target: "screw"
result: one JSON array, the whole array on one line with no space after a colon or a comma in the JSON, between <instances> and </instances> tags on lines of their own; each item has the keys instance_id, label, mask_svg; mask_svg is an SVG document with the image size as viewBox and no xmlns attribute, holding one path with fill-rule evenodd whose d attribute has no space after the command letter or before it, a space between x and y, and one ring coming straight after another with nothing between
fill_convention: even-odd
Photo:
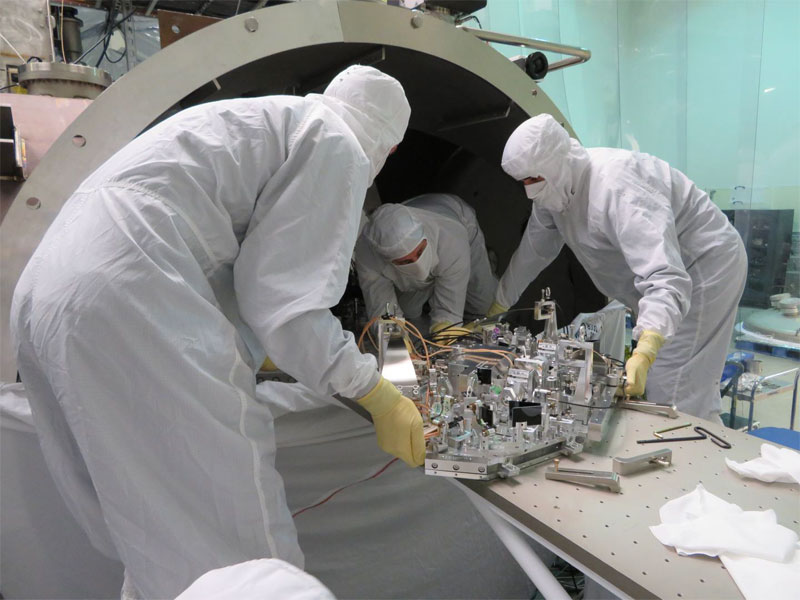
<instances>
[{"instance_id":1,"label":"screw","mask_svg":"<svg viewBox=\"0 0 800 600\"><path fill-rule=\"evenodd\" d=\"M436 469L438 468L438 464L436 463L432 463L431 466L431 468Z\"/></svg>"},{"instance_id":2,"label":"screw","mask_svg":"<svg viewBox=\"0 0 800 600\"><path fill-rule=\"evenodd\" d=\"M457 465L453 465L453 467L452 467L454 471L458 471L460 469L459 465L455 464Z\"/></svg>"},{"instance_id":3,"label":"screw","mask_svg":"<svg viewBox=\"0 0 800 600\"><path fill-rule=\"evenodd\" d=\"M423 17L421 13L415 12L411 19L411 26L414 28L418 28L422 27L424 20L423 22Z\"/></svg>"},{"instance_id":4,"label":"screw","mask_svg":"<svg viewBox=\"0 0 800 600\"><path fill-rule=\"evenodd\" d=\"M559 465L560 459L556 458L554 460L554 470L557 472L559 469Z\"/></svg>"},{"instance_id":5,"label":"screw","mask_svg":"<svg viewBox=\"0 0 800 600\"><path fill-rule=\"evenodd\" d=\"M478 467L478 472L483 473L485 472L485 468L481 466L482 467Z\"/></svg>"},{"instance_id":6,"label":"screw","mask_svg":"<svg viewBox=\"0 0 800 600\"><path fill-rule=\"evenodd\" d=\"M257 30L259 25L257 19L253 17L249 17L245 20L244 25L245 29L249 32L254 32Z\"/></svg>"}]
</instances>

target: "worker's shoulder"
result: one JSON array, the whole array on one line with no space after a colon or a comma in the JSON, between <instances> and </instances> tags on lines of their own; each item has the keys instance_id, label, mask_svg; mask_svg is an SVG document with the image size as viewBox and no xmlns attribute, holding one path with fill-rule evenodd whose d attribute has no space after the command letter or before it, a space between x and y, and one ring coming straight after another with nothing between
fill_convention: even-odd
<instances>
[{"instance_id":1,"label":"worker's shoulder","mask_svg":"<svg viewBox=\"0 0 800 600\"><path fill-rule=\"evenodd\" d=\"M661 159L648 153L624 149L610 148L587 148L590 158L591 170L593 174L603 174L610 173L619 175L627 173L638 174L649 174L669 167L668 163Z\"/></svg>"},{"instance_id":2,"label":"worker's shoulder","mask_svg":"<svg viewBox=\"0 0 800 600\"><path fill-rule=\"evenodd\" d=\"M591 170L593 174L597 174L606 172L610 170L630 169L634 168L641 153L635 152L625 149L598 147L586 149L589 155L590 159Z\"/></svg>"},{"instance_id":3,"label":"worker's shoulder","mask_svg":"<svg viewBox=\"0 0 800 600\"><path fill-rule=\"evenodd\" d=\"M281 95L271 95L258 97L225 99L199 104L182 110L171 118L176 118L201 114L209 115L230 114L246 115L250 113L261 113L268 111L277 113L284 108L298 108L304 104L305 99L300 97Z\"/></svg>"}]
</instances>

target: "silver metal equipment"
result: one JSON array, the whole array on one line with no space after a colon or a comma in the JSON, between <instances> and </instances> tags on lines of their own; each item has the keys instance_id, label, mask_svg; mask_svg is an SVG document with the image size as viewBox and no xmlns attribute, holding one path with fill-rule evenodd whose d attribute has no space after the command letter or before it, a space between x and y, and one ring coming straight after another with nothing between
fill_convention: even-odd
<instances>
[{"instance_id":1,"label":"silver metal equipment","mask_svg":"<svg viewBox=\"0 0 800 600\"><path fill-rule=\"evenodd\" d=\"M557 334L554 305L546 292L534 308L537 318L549 321L542 336L536 339L524 326L514 328L503 322L483 325L481 332L466 337L450 348L436 351L440 358L427 357L411 362L404 333L392 318L378 322L379 363L384 376L395 384L420 407L427 434L426 473L431 475L483 480L517 476L522 468L542 463L558 456L574 455L583 451L585 445L603 441L623 378L623 365L596 353L591 343L562 338ZM576 473L590 478L582 482L619 489L618 478L614 474Z\"/></svg>"},{"instance_id":2,"label":"silver metal equipment","mask_svg":"<svg viewBox=\"0 0 800 600\"><path fill-rule=\"evenodd\" d=\"M615 457L613 460L613 472L620 475L628 475L652 468L655 466L667 467L672 464L672 449L661 449L656 451L643 454L631 457Z\"/></svg>"},{"instance_id":3,"label":"silver metal equipment","mask_svg":"<svg viewBox=\"0 0 800 600\"><path fill-rule=\"evenodd\" d=\"M607 489L612 492L621 493L621 486L617 472L586 470L567 468L559 468L557 464L553 467L548 467L545 473L545 478L549 480L563 481L563 482L590 486Z\"/></svg>"},{"instance_id":4,"label":"silver metal equipment","mask_svg":"<svg viewBox=\"0 0 800 600\"><path fill-rule=\"evenodd\" d=\"M676 406L672 405L661 405L654 403L626 398L619 402L619 407L646 413L651 414L666 416L670 418L678 418L679 415Z\"/></svg>"},{"instance_id":5,"label":"silver metal equipment","mask_svg":"<svg viewBox=\"0 0 800 600\"><path fill-rule=\"evenodd\" d=\"M524 71L475 35L431 14L373 2L303 0L248 12L215 23L169 45L109 87L67 128L27 180L0 226L0 245L4 276L0 278L1 380L15 381L16 369L7 328L12 293L20 274L50 223L77 186L98 166L143 131L181 109L201 103L228 98L272 94L303 94L322 90L334 75L351 64L370 64L401 80L412 107L411 123L401 149L420 156L420 167L411 172L393 172L389 163L377 180L389 191L429 174L428 183L445 182L442 188L461 195L478 208L487 240L497 227L498 253L510 257L517 240L507 235L509 222L523 224L527 214L522 188L502 173L499 163L505 141L516 126L530 116L544 112L552 114L574 136L574 132L562 114Z\"/></svg>"},{"instance_id":6,"label":"silver metal equipment","mask_svg":"<svg viewBox=\"0 0 800 600\"><path fill-rule=\"evenodd\" d=\"M19 67L18 83L31 94L71 98L83 98L92 99L97 97L113 82L109 73L101 69L77 64L69 64L62 62L31 62Z\"/></svg>"}]
</instances>

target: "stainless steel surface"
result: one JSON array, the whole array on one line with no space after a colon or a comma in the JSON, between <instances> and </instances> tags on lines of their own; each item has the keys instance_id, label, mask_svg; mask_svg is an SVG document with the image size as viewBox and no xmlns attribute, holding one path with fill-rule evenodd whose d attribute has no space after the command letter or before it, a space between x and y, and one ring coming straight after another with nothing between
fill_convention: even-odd
<instances>
[{"instance_id":1,"label":"stainless steel surface","mask_svg":"<svg viewBox=\"0 0 800 600\"><path fill-rule=\"evenodd\" d=\"M605 489L617 493L621 493L621 486L617 472L588 470L565 468L561 468L557 467L547 467L545 474L545 478L549 480L560 481L568 483L590 486Z\"/></svg>"},{"instance_id":2,"label":"stainless steel surface","mask_svg":"<svg viewBox=\"0 0 800 600\"><path fill-rule=\"evenodd\" d=\"M665 448L639 455L630 457L615 457L613 460L613 471L621 475L629 475L644 470L656 467L666 467L671 465L672 459L672 449Z\"/></svg>"},{"instance_id":3,"label":"stainless steel surface","mask_svg":"<svg viewBox=\"0 0 800 600\"><path fill-rule=\"evenodd\" d=\"M60 62L31 62L20 69L20 83L39 80L56 79L73 81L107 87L113 82L110 75L104 70L83 65L67 64Z\"/></svg>"},{"instance_id":4,"label":"stainless steel surface","mask_svg":"<svg viewBox=\"0 0 800 600\"><path fill-rule=\"evenodd\" d=\"M19 68L19 83L28 90L29 94L71 98L84 98L91 99L95 98L113 83L110 74L101 69L81 65L58 62L29 62Z\"/></svg>"},{"instance_id":5,"label":"stainless steel surface","mask_svg":"<svg viewBox=\"0 0 800 600\"><path fill-rule=\"evenodd\" d=\"M459 28L485 41L552 52L572 56L573 58L560 60L549 65L548 72L557 70L575 64L579 64L588 61L591 57L591 52L586 49L532 38L528 38L480 29L476 29L464 26Z\"/></svg>"},{"instance_id":6,"label":"stainless steel surface","mask_svg":"<svg viewBox=\"0 0 800 600\"><path fill-rule=\"evenodd\" d=\"M466 481L462 483L486 499L522 526L541 538L562 557L597 574L627 595L636 598L688 598L721 599L741 598L738 588L718 560L706 557L680 557L673 549L660 544L647 527L660 523L658 509L668 501L692 491L699 482L710 492L747 510L774 510L781 525L800 532L800 486L780 483L769 484L740 477L725 466L724 456L741 463L757 457L764 441L713 423L692 419L733 444L733 449L725 450L709 443L679 443L669 446L673 453L672 465L663 469L643 471L623 478L621 495L611 495L604 491L546 480L544 468L530 469L514 479L485 482ZM627 458L642 454L634 440L673 423L668 418L634 411L615 411L608 440L571 459L561 458L561 466L589 469L610 469L613 457Z\"/></svg>"},{"instance_id":7,"label":"stainless steel surface","mask_svg":"<svg viewBox=\"0 0 800 600\"><path fill-rule=\"evenodd\" d=\"M410 11L381 4L355 1L331 2L309 0L250 12L213 24L167 47L113 84L65 131L29 178L0 227L0 249L4 271L0 283L0 358L0 379L11 382L17 376L7 328L11 296L21 271L58 210L85 177L139 133L177 109L202 102L245 95L288 93L324 73L344 68L364 54L384 46L387 58L377 66L401 80L412 107L411 129L439 138L493 165L498 165L504 142L516 126L529 116L548 111L562 123L567 121L545 94L531 95L536 85L513 63L474 36L426 14L417 30L410 25ZM507 108L513 106L507 118L438 132L445 121ZM253 33L245 32L244 20L255 17L260 27ZM42 208L33 211L25 207L27 198L39 198ZM76 135L84 136L85 144L80 148L71 142Z\"/></svg>"},{"instance_id":8,"label":"stainless steel surface","mask_svg":"<svg viewBox=\"0 0 800 600\"><path fill-rule=\"evenodd\" d=\"M403 335L396 324L390 321L380 321L378 331L378 343L381 350L379 354L379 370L383 376L397 387L406 395L410 396L420 387L409 352L405 344Z\"/></svg>"}]
</instances>

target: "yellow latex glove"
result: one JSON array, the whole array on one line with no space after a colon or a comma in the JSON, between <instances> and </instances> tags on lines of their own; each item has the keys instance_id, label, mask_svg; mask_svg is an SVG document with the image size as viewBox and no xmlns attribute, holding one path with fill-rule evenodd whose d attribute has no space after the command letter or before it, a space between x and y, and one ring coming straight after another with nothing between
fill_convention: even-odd
<instances>
[{"instance_id":1,"label":"yellow latex glove","mask_svg":"<svg viewBox=\"0 0 800 600\"><path fill-rule=\"evenodd\" d=\"M493 317L499 314L501 314L506 312L510 309L501 305L495 301L493 301L487 313L487 317Z\"/></svg>"},{"instance_id":2,"label":"yellow latex glove","mask_svg":"<svg viewBox=\"0 0 800 600\"><path fill-rule=\"evenodd\" d=\"M464 324L463 327L464 329L472 333L477 333L481 331L481 328L484 323L483 319L477 319Z\"/></svg>"},{"instance_id":3,"label":"yellow latex glove","mask_svg":"<svg viewBox=\"0 0 800 600\"><path fill-rule=\"evenodd\" d=\"M261 371L279 371L280 369L272 361L268 355L262 364L260 368Z\"/></svg>"},{"instance_id":4,"label":"yellow latex glove","mask_svg":"<svg viewBox=\"0 0 800 600\"><path fill-rule=\"evenodd\" d=\"M625 394L632 396L640 396L644 393L648 370L655 360L658 352L665 342L665 338L658 333L650 330L646 330L641 333L635 349L625 365L627 378L627 383L625 389Z\"/></svg>"},{"instance_id":5,"label":"yellow latex glove","mask_svg":"<svg viewBox=\"0 0 800 600\"><path fill-rule=\"evenodd\" d=\"M430 330L431 335L434 335L440 331L450 326L452 324L448 322L438 322L440 323L435 323L431 325Z\"/></svg>"},{"instance_id":6,"label":"yellow latex glove","mask_svg":"<svg viewBox=\"0 0 800 600\"><path fill-rule=\"evenodd\" d=\"M357 402L372 415L379 447L384 451L401 459L410 466L418 466L423 464L425 459L425 445L421 415L412 401L404 396L391 382L381 376L379 383L365 396Z\"/></svg>"}]
</instances>

